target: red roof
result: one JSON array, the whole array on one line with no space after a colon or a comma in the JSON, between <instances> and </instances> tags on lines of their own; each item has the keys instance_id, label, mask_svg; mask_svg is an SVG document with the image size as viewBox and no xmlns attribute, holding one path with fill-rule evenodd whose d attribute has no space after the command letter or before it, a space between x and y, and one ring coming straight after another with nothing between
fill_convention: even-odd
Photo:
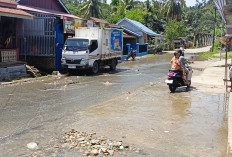
<instances>
[{"instance_id":1,"label":"red roof","mask_svg":"<svg viewBox=\"0 0 232 157\"><path fill-rule=\"evenodd\" d=\"M83 19L77 16L70 14L65 13L52 10L41 8L34 7L21 5L18 5L17 8L24 10L35 12L43 13L48 14L56 15L60 16L73 18L76 19L80 19L84 20Z\"/></svg>"},{"instance_id":2,"label":"red roof","mask_svg":"<svg viewBox=\"0 0 232 157\"><path fill-rule=\"evenodd\" d=\"M99 19L94 17L90 17L90 19L95 21L96 22L105 24L109 24L106 20L102 19Z\"/></svg>"},{"instance_id":3,"label":"red roof","mask_svg":"<svg viewBox=\"0 0 232 157\"><path fill-rule=\"evenodd\" d=\"M33 18L34 16L24 11L16 9L10 8L6 8L0 7L0 16L5 16L19 18Z\"/></svg>"},{"instance_id":4,"label":"red roof","mask_svg":"<svg viewBox=\"0 0 232 157\"><path fill-rule=\"evenodd\" d=\"M0 0L0 3L4 3L15 4L17 5L18 3L14 0Z\"/></svg>"},{"instance_id":5,"label":"red roof","mask_svg":"<svg viewBox=\"0 0 232 157\"><path fill-rule=\"evenodd\" d=\"M5 7L7 7L16 8L18 4L15 0L0 0L0 6Z\"/></svg>"},{"instance_id":6,"label":"red roof","mask_svg":"<svg viewBox=\"0 0 232 157\"><path fill-rule=\"evenodd\" d=\"M126 38L136 38L138 37L134 35L126 32L124 30L123 32L123 37Z\"/></svg>"}]
</instances>

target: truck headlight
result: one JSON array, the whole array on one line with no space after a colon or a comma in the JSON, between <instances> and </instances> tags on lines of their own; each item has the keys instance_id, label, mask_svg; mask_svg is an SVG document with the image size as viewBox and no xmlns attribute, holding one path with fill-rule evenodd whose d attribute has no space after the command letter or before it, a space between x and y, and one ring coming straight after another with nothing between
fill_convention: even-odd
<instances>
[{"instance_id":1,"label":"truck headlight","mask_svg":"<svg viewBox=\"0 0 232 157\"><path fill-rule=\"evenodd\" d=\"M87 60L82 60L82 64L88 64L90 62Z\"/></svg>"},{"instance_id":2,"label":"truck headlight","mask_svg":"<svg viewBox=\"0 0 232 157\"><path fill-rule=\"evenodd\" d=\"M61 61L62 63L66 63L66 58L62 58Z\"/></svg>"}]
</instances>

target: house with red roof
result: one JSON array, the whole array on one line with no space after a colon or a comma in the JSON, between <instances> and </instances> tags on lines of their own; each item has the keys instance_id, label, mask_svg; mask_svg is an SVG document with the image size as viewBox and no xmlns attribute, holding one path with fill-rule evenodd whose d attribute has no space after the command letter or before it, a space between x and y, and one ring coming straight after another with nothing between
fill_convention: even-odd
<instances>
[{"instance_id":1,"label":"house with red roof","mask_svg":"<svg viewBox=\"0 0 232 157\"><path fill-rule=\"evenodd\" d=\"M16 7L36 17L32 20L28 20L24 19L19 21L19 32L18 36L19 40L19 56L29 64L41 69L48 71L61 70L61 64L62 50L65 40L70 36L74 36L75 32L75 28L83 26L84 19L71 14L61 0L16 0L20 4Z\"/></svg>"},{"instance_id":2,"label":"house with red roof","mask_svg":"<svg viewBox=\"0 0 232 157\"><path fill-rule=\"evenodd\" d=\"M19 56L19 52L18 35L19 34L18 25L19 21L23 19L32 20L35 16L22 10L18 8L17 9L18 3L14 0L0 0L0 81L3 80L8 80L13 79L18 77L22 77L26 75L26 68L24 64L26 64L24 62L20 62Z\"/></svg>"}]
</instances>

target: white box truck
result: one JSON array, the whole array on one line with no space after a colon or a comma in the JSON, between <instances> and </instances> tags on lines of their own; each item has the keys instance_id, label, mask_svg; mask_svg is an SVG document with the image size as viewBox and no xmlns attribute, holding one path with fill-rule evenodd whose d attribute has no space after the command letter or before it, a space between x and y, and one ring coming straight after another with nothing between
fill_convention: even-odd
<instances>
[{"instance_id":1,"label":"white box truck","mask_svg":"<svg viewBox=\"0 0 232 157\"><path fill-rule=\"evenodd\" d=\"M75 38L68 38L65 43L62 53L62 67L69 69L91 69L91 72L94 74L98 73L99 67L109 65L111 70L115 70L119 60L121 59L123 52L123 31L119 29L108 28L90 27L80 27L75 30Z\"/></svg>"}]
</instances>

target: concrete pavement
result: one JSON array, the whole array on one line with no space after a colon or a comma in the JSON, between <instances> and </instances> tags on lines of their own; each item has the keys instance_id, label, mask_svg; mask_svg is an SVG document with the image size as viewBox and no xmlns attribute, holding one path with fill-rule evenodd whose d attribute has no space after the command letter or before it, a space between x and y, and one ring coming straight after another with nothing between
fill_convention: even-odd
<instances>
[{"instance_id":1,"label":"concrete pavement","mask_svg":"<svg viewBox=\"0 0 232 157\"><path fill-rule=\"evenodd\" d=\"M207 46L205 47L199 48L189 49L185 49L185 54L199 54L200 53L209 51L212 46ZM165 51L163 52L171 53L171 54L175 52L176 51Z\"/></svg>"}]
</instances>

